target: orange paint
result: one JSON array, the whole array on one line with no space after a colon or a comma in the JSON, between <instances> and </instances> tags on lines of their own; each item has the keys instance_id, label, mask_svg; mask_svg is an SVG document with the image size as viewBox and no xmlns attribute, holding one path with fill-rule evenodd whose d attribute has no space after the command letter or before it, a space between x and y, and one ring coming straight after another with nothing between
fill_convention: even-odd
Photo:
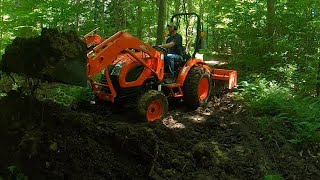
<instances>
[{"instance_id":1,"label":"orange paint","mask_svg":"<svg viewBox=\"0 0 320 180\"><path fill-rule=\"evenodd\" d=\"M144 42L134 37L130 34L126 32L119 32L104 41L99 35L95 34L86 35L83 39L88 45L94 48L88 53L87 70L88 78L94 91L100 99L114 102L117 95L116 91L110 77L109 66L113 66L121 64L119 75L119 82L120 88L139 87L143 85L150 77L155 77L160 83L164 78L164 55ZM163 86L170 89L170 96L177 98L183 97L182 87L187 76L191 68L195 66L201 66L210 72L212 80L222 80L228 82L229 89L234 88L237 84L237 72L232 70L214 69L207 65L204 60L193 58L186 62L179 72L176 83ZM206 99L209 95L210 84L208 79L206 78L201 80L199 87L199 99L201 100ZM142 65L144 68L141 74L135 81L127 82L126 78L131 69ZM106 81L107 84L103 84L94 81L94 78L103 71L105 71ZM161 107L159 106L159 102L156 101L151 103L150 107L161 112ZM148 117L151 121L160 115L150 110ZM101 92L99 87L104 87L110 89L109 93Z\"/></svg>"},{"instance_id":2,"label":"orange paint","mask_svg":"<svg viewBox=\"0 0 320 180\"><path fill-rule=\"evenodd\" d=\"M164 113L164 106L162 102L158 99L154 100L153 100L148 107L147 112L147 120L152 122L153 121L160 119Z\"/></svg>"}]
</instances>

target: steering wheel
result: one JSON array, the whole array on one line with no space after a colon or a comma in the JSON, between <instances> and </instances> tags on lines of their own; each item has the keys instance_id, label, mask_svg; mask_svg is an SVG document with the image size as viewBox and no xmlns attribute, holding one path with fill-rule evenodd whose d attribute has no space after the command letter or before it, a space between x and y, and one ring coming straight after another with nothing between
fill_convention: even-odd
<instances>
[{"instance_id":1,"label":"steering wheel","mask_svg":"<svg viewBox=\"0 0 320 180\"><path fill-rule=\"evenodd\" d=\"M167 54L168 52L169 51L165 48L157 45L152 47L157 50L163 52L161 53Z\"/></svg>"}]
</instances>

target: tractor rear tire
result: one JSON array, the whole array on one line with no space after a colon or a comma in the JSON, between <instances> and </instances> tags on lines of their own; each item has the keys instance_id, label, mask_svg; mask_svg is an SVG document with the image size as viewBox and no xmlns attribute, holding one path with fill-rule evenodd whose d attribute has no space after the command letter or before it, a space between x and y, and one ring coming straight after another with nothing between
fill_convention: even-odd
<instances>
[{"instance_id":1,"label":"tractor rear tire","mask_svg":"<svg viewBox=\"0 0 320 180\"><path fill-rule=\"evenodd\" d=\"M196 109L197 107L202 106L206 104L210 98L211 93L212 89L212 80L210 76L210 73L204 68L200 66L195 66L189 71L183 86L183 95L184 93L183 99L187 106L191 108L192 109Z\"/></svg>"},{"instance_id":2,"label":"tractor rear tire","mask_svg":"<svg viewBox=\"0 0 320 180\"><path fill-rule=\"evenodd\" d=\"M151 122L164 118L168 111L168 101L165 95L161 92L154 90L149 90L138 99L138 110L139 116L148 121Z\"/></svg>"}]
</instances>

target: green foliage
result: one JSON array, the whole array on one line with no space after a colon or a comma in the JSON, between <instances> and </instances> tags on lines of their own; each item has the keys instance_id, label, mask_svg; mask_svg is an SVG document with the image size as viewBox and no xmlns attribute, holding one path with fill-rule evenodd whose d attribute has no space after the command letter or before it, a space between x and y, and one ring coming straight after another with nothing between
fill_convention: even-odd
<instances>
[{"instance_id":1,"label":"green foliage","mask_svg":"<svg viewBox=\"0 0 320 180\"><path fill-rule=\"evenodd\" d=\"M289 101L293 99L292 98L288 92L287 88L280 87L276 82L272 81L271 82L266 80L267 79L260 79L253 83L251 83L243 82L243 86L245 86L246 90L243 94L245 98L250 100L250 105L253 111L254 111L260 114L272 114L270 115L276 114L280 111L282 107L287 107L285 106L291 102Z\"/></svg>"},{"instance_id":2,"label":"green foliage","mask_svg":"<svg viewBox=\"0 0 320 180\"><path fill-rule=\"evenodd\" d=\"M11 180L28 180L28 177L26 176L18 170L16 166L9 166L8 169L9 173L8 178L9 180L13 179ZM1 180L1 176L0 179Z\"/></svg>"},{"instance_id":3,"label":"green foliage","mask_svg":"<svg viewBox=\"0 0 320 180\"><path fill-rule=\"evenodd\" d=\"M34 95L40 100L49 100L65 106L69 106L75 103L83 101L88 101L93 98L93 92L91 88L87 87L87 88L62 84L55 83L55 84L50 83L40 82L36 90ZM12 75L15 81L15 82L8 76L2 75L0 82L0 98L5 97L7 92L14 90L21 89L24 94L31 95L30 88L30 82L38 80L33 79L29 79L25 77L17 75Z\"/></svg>"},{"instance_id":4,"label":"green foliage","mask_svg":"<svg viewBox=\"0 0 320 180\"><path fill-rule=\"evenodd\" d=\"M22 86L26 87L27 78L20 76L12 74L12 76L11 77L0 73L0 100L3 97L5 97L9 91L14 90L16 90L20 87L18 86ZM14 82L13 80L14 78Z\"/></svg>"},{"instance_id":5,"label":"green foliage","mask_svg":"<svg viewBox=\"0 0 320 180\"><path fill-rule=\"evenodd\" d=\"M4 54L4 48L16 37L27 37L39 35L43 27L52 28L56 28L67 31L70 30L76 30L80 35L84 35L99 26L101 30L99 33L104 37L108 37L121 30L128 30L133 34L154 44L156 35L157 10L156 5L153 0L138 1L120 0L105 1L101 0L90 1L86 0L72 0L68 1L64 0L39 0L35 1L29 0L22 1L0 0L0 54ZM141 7L140 13L137 7Z\"/></svg>"},{"instance_id":6,"label":"green foliage","mask_svg":"<svg viewBox=\"0 0 320 180\"><path fill-rule=\"evenodd\" d=\"M264 180L283 180L283 177L279 175L271 174L267 175L264 177Z\"/></svg>"},{"instance_id":7,"label":"green foliage","mask_svg":"<svg viewBox=\"0 0 320 180\"><path fill-rule=\"evenodd\" d=\"M272 130L276 129L280 132L283 132L290 142L297 143L309 141L310 142L320 142L320 99L318 98L294 96L292 91L288 88L280 85L274 81L269 81L264 78L257 78L254 82L250 83L246 82L242 82L241 86L244 88L240 90L241 95L248 104L254 115L254 116L261 117L259 122L263 130L267 133L273 133L267 130L273 129Z\"/></svg>"},{"instance_id":8,"label":"green foliage","mask_svg":"<svg viewBox=\"0 0 320 180\"><path fill-rule=\"evenodd\" d=\"M86 88L61 84L43 84L39 90L38 89L37 95L38 99L43 100L48 100L61 104L65 106L69 106L78 102L84 101L88 101L93 98L93 92L91 88Z\"/></svg>"}]
</instances>

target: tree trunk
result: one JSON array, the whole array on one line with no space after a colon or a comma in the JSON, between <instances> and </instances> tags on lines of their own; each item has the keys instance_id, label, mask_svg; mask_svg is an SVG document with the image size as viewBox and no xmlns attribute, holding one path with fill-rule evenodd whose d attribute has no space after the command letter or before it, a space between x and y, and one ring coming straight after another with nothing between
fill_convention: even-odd
<instances>
[{"instance_id":1,"label":"tree trunk","mask_svg":"<svg viewBox=\"0 0 320 180\"><path fill-rule=\"evenodd\" d=\"M3 35L4 28L4 24L3 21L4 23L3 14L3 0L0 0L0 50L2 49Z\"/></svg>"},{"instance_id":2,"label":"tree trunk","mask_svg":"<svg viewBox=\"0 0 320 180\"><path fill-rule=\"evenodd\" d=\"M318 56L318 66L317 79L316 90L317 96L320 96L320 59Z\"/></svg>"},{"instance_id":3,"label":"tree trunk","mask_svg":"<svg viewBox=\"0 0 320 180\"><path fill-rule=\"evenodd\" d=\"M114 8L113 8L112 12L112 17L115 24L115 29L116 31L120 31L124 30L127 26L127 14L128 8L126 7L127 3L127 1L125 0L113 0L112 3Z\"/></svg>"},{"instance_id":4,"label":"tree trunk","mask_svg":"<svg viewBox=\"0 0 320 180\"><path fill-rule=\"evenodd\" d=\"M168 16L169 18L169 13L170 9L167 4L167 2L164 3L165 15L164 20L164 22L165 20L164 25L166 25L167 21Z\"/></svg>"},{"instance_id":5,"label":"tree trunk","mask_svg":"<svg viewBox=\"0 0 320 180\"><path fill-rule=\"evenodd\" d=\"M317 58L318 62L317 79L316 88L316 92L317 96L320 96L320 53L320 49L318 48L318 52L314 52L316 53L318 57ZM313 19L315 19L319 18L320 7L319 9L320 2L318 0L318 2L314 4L313 10L311 11L314 11L310 13L313 15L311 15ZM316 32L314 32L315 36L314 37L315 47L318 47L320 46L320 35Z\"/></svg>"},{"instance_id":6,"label":"tree trunk","mask_svg":"<svg viewBox=\"0 0 320 180\"><path fill-rule=\"evenodd\" d=\"M157 39L156 43L158 44L162 44L164 40L164 32L165 20L166 8L165 10L166 4L166 0L159 0L159 4L158 19L157 35Z\"/></svg>"},{"instance_id":7,"label":"tree trunk","mask_svg":"<svg viewBox=\"0 0 320 180\"><path fill-rule=\"evenodd\" d=\"M180 13L181 0L175 0L175 14Z\"/></svg>"},{"instance_id":8,"label":"tree trunk","mask_svg":"<svg viewBox=\"0 0 320 180\"><path fill-rule=\"evenodd\" d=\"M77 33L79 33L79 27L80 13L80 0L76 0L76 5L77 9L76 16L76 26L75 24L76 28Z\"/></svg>"},{"instance_id":9,"label":"tree trunk","mask_svg":"<svg viewBox=\"0 0 320 180\"><path fill-rule=\"evenodd\" d=\"M142 33L143 29L142 16L143 14L141 5L138 5L137 14L138 17L137 18L138 22L137 20L138 24L137 31L137 37L140 39L142 39L142 35L143 37Z\"/></svg>"},{"instance_id":10,"label":"tree trunk","mask_svg":"<svg viewBox=\"0 0 320 180\"><path fill-rule=\"evenodd\" d=\"M65 29L68 24L66 21L66 18L64 17L61 24L60 26L60 30L65 31ZM63 8L61 8L61 11L60 16L64 16L65 14L65 9ZM57 20L57 24L60 24L58 21Z\"/></svg>"},{"instance_id":11,"label":"tree trunk","mask_svg":"<svg viewBox=\"0 0 320 180\"><path fill-rule=\"evenodd\" d=\"M194 12L194 7L192 2L194 2L192 0L188 0L186 1L187 3L187 9L189 13Z\"/></svg>"},{"instance_id":12,"label":"tree trunk","mask_svg":"<svg viewBox=\"0 0 320 180\"><path fill-rule=\"evenodd\" d=\"M203 0L199 0L199 15L201 20L203 20L203 11L204 13L203 6Z\"/></svg>"},{"instance_id":13,"label":"tree trunk","mask_svg":"<svg viewBox=\"0 0 320 180\"><path fill-rule=\"evenodd\" d=\"M196 47L192 44L196 43L195 40L196 34L194 34L193 29L194 26L196 26L196 22L194 22L195 19L190 16L189 17L188 15L186 23L187 25L186 29L187 28L188 29L186 37L187 47L185 48L189 51L190 51L192 47ZM194 7L192 1L193 0L187 0L187 12L192 13L190 12L194 12Z\"/></svg>"},{"instance_id":14,"label":"tree trunk","mask_svg":"<svg viewBox=\"0 0 320 180\"><path fill-rule=\"evenodd\" d=\"M275 4L276 6L276 0L267 0L267 30L269 41L269 45L268 50L271 52L275 51L274 50L275 27L276 9Z\"/></svg>"},{"instance_id":15,"label":"tree trunk","mask_svg":"<svg viewBox=\"0 0 320 180\"><path fill-rule=\"evenodd\" d=\"M94 0L94 11L93 15L94 13L93 17L94 23L97 28L98 14L99 12L98 11L99 7L98 9L98 0Z\"/></svg>"}]
</instances>

